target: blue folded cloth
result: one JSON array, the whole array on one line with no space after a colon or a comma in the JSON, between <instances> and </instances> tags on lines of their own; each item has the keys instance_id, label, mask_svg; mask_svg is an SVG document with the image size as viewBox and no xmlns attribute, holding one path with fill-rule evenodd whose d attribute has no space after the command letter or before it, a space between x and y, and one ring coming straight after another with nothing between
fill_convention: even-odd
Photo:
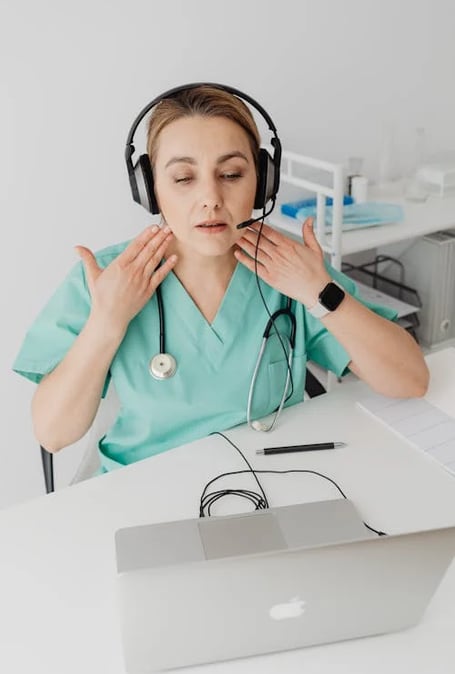
<instances>
[{"instance_id":1,"label":"blue folded cloth","mask_svg":"<svg viewBox=\"0 0 455 674\"><path fill-rule=\"evenodd\" d=\"M315 197L311 197L295 201L281 204L281 212L285 215L296 217L297 212L302 208L310 207L315 206L317 202ZM344 195L343 202L345 205L354 203L353 197L349 195ZM326 205L332 205L334 200L330 197L326 197Z\"/></svg>"},{"instance_id":2,"label":"blue folded cloth","mask_svg":"<svg viewBox=\"0 0 455 674\"><path fill-rule=\"evenodd\" d=\"M365 202L358 204L350 204L343 206L343 230L345 231L360 228L401 222L405 216L401 205L381 202ZM316 206L307 206L299 209L294 217L300 221L304 220L308 217L316 217ZM333 207L327 205L325 210L326 218L326 228L331 230Z\"/></svg>"}]
</instances>

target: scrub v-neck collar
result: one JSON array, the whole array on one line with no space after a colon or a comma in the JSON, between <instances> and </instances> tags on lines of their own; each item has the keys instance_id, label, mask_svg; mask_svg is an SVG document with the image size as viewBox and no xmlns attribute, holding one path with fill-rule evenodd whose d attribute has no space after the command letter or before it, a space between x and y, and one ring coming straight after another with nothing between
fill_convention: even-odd
<instances>
[{"instance_id":1,"label":"scrub v-neck collar","mask_svg":"<svg viewBox=\"0 0 455 674\"><path fill-rule=\"evenodd\" d=\"M238 327L243 320L244 312L247 308L251 284L254 280L254 275L238 261L212 323L208 322L180 281L172 271L168 274L162 285L165 322L167 318L166 310L175 312L184 324L185 329L196 343L204 349L210 347L209 352L213 355L220 355L235 338ZM170 346L173 340L171 334L166 334L166 343Z\"/></svg>"}]
</instances>

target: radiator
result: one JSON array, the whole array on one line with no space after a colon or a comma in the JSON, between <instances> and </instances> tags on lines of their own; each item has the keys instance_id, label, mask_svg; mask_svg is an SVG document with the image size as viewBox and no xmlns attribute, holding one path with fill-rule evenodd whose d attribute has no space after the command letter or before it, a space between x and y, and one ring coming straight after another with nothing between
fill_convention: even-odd
<instances>
[{"instance_id":1,"label":"radiator","mask_svg":"<svg viewBox=\"0 0 455 674\"><path fill-rule=\"evenodd\" d=\"M455 229L451 229L432 233L416 240L400 257L404 265L407 285L414 287L418 292L422 301L422 308L419 314L420 326L416 331L420 342L424 345L430 347L444 341L455 337Z\"/></svg>"}]
</instances>

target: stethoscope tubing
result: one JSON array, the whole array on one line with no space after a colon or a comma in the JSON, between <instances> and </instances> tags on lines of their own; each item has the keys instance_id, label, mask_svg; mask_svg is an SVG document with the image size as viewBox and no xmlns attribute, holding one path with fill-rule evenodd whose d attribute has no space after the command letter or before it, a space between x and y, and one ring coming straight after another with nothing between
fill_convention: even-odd
<instances>
[{"instance_id":1,"label":"stethoscope tubing","mask_svg":"<svg viewBox=\"0 0 455 674\"><path fill-rule=\"evenodd\" d=\"M287 297L286 307L276 311L270 316L265 328L261 345L254 369L248 393L247 408L247 423L251 428L268 432L274 428L286 400L291 378L291 371L295 344L296 324L295 315L292 311L292 299ZM287 372L285 384L282 396L271 423L267 426L262 423L254 422L251 418L251 413L256 382L266 345L273 329L279 337L280 341L284 339L288 348L288 352L281 341L286 354ZM166 353L164 308L161 288L158 286L155 291L159 318L159 353L151 359L151 363L163 357L172 361L174 366L169 369L170 375L161 374L157 376L153 373L153 365L150 366L151 375L160 380L167 379L175 373L176 367L175 359L171 355ZM281 316L287 316L291 324L291 332L289 337L279 335L274 322Z\"/></svg>"},{"instance_id":2,"label":"stethoscope tubing","mask_svg":"<svg viewBox=\"0 0 455 674\"><path fill-rule=\"evenodd\" d=\"M275 412L272 422L267 426L262 422L259 425L251 419L251 413L257 376L259 371L267 341L267 338L263 338L250 385L247 406L247 422L250 427L256 430L260 430L266 432L273 430L286 400L290 382L292 364L293 360L293 348L290 341L290 339L286 336L281 337L286 341L289 346L289 351L287 357L287 371L286 380L282 396L278 407Z\"/></svg>"}]
</instances>

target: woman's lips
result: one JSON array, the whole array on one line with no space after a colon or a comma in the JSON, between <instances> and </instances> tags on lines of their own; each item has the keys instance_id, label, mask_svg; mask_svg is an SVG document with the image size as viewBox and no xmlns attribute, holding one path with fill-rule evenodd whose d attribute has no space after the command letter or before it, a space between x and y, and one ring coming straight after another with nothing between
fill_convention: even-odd
<instances>
[{"instance_id":1,"label":"woman's lips","mask_svg":"<svg viewBox=\"0 0 455 674\"><path fill-rule=\"evenodd\" d=\"M206 233L216 233L224 231L227 227L226 223L219 221L207 221L197 224L196 228Z\"/></svg>"}]
</instances>

